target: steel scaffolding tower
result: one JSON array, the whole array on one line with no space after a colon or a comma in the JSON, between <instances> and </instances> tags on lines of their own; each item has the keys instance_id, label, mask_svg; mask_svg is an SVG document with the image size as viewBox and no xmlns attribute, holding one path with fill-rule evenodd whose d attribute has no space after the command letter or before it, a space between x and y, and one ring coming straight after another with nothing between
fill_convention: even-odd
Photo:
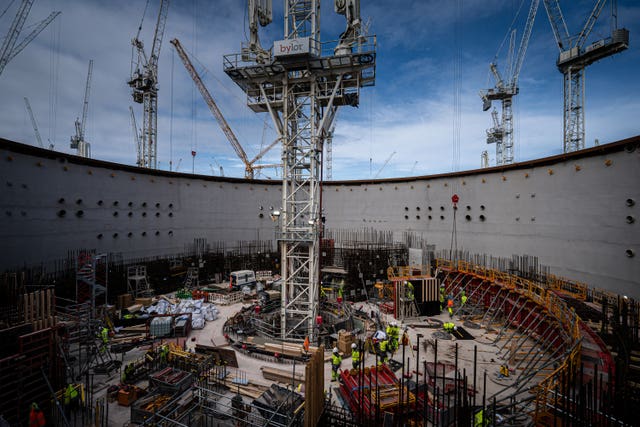
<instances>
[{"instance_id":1,"label":"steel scaffolding tower","mask_svg":"<svg viewBox=\"0 0 640 427\"><path fill-rule=\"evenodd\" d=\"M224 71L246 92L248 105L254 112L269 112L282 143L283 176L281 209L272 211L272 217L279 220L278 238L282 255L281 339L302 340L308 335L313 341L317 335L316 320L318 305L321 220L321 179L323 146L334 119L337 108L342 105L358 106L361 87L372 86L375 81L375 37L363 37L360 32L359 4L357 0L336 3L335 11L347 17L347 30L338 42L320 43L320 0L284 0L284 39L274 42L269 58L264 58L264 51L245 51L239 54L232 54L224 56ZM249 10L249 14L261 12Z\"/></svg>"}]
</instances>

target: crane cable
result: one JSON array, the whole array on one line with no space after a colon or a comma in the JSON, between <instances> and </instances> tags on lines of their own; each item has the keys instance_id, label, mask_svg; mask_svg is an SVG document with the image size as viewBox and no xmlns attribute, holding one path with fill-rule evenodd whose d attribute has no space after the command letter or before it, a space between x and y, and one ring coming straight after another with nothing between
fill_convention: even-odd
<instances>
[{"instance_id":1,"label":"crane cable","mask_svg":"<svg viewBox=\"0 0 640 427\"><path fill-rule=\"evenodd\" d=\"M12 5L15 0L11 0L5 9L0 15L0 19L5 15L8 10Z\"/></svg>"}]
</instances>

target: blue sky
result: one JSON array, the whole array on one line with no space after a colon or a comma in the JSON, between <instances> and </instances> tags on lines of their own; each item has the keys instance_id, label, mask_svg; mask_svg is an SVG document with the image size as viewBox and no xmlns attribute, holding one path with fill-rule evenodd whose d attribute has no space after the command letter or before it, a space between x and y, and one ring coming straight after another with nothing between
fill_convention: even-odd
<instances>
[{"instance_id":1,"label":"blue sky","mask_svg":"<svg viewBox=\"0 0 640 427\"><path fill-rule=\"evenodd\" d=\"M521 35L529 3L521 0L408 0L400 1L362 1L361 10L364 21L370 20L369 33L377 35L378 47L376 86L362 90L360 108L340 108L333 145L333 179L365 179L422 175L478 168L482 150L489 150L492 166L495 160L494 147L485 143L485 130L491 123L489 112L483 112L478 90L492 87L488 64L493 60L519 9L515 26ZM71 153L69 138L74 132L73 121L81 114L88 60L95 60L86 130L93 158L135 165L136 156L128 105L132 105L141 124L141 104L132 104L127 80L130 74L131 44L143 14L145 1L36 0L22 34L56 9L63 13L11 62L0 76L0 137L36 145L35 137L22 97L29 97L43 139L53 141L56 150ZM243 177L244 169L168 42L175 37L202 64L198 69L250 159L276 136L266 115L257 115L246 108L244 95L222 71L222 55L237 52L246 36L245 1L174 0L170 6L160 60L159 129L158 161L161 169L171 169L210 175L219 173L220 164L227 176ZM556 154L562 150L562 76L554 65L558 53L542 0L519 81L520 92L514 103L515 159L519 161ZM630 29L630 49L590 66L586 72L586 146L609 142L640 134L640 82L637 77L640 49L635 41L640 33L640 3L630 0L618 0L618 26ZM560 1L570 34L578 33L596 0ZM344 17L334 14L332 0L322 2L322 41L336 40L345 27ZM260 32L265 47L283 36L283 1L274 0L274 22ZM150 48L159 0L151 0L143 25L142 38ZM0 36L5 37L20 0L0 2L0 12L10 8L0 19ZM587 43L609 35L608 4ZM277 146L264 157L264 163L276 163L281 155ZM497 58L499 68L505 70L505 46ZM454 115L454 92L459 92L459 116ZM460 158L453 162L454 141L459 141ZM460 62L460 79L455 84L454 61ZM275 170L265 170L263 177L280 178Z\"/></svg>"}]
</instances>

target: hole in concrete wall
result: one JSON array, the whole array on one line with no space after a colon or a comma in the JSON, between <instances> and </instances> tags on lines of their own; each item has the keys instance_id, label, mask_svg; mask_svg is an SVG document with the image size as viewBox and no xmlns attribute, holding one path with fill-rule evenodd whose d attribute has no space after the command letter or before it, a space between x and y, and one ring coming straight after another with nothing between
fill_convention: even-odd
<instances>
[{"instance_id":1,"label":"hole in concrete wall","mask_svg":"<svg viewBox=\"0 0 640 427\"><path fill-rule=\"evenodd\" d=\"M131 217L133 216L133 212L129 211L131 212L128 212L128 216Z\"/></svg>"},{"instance_id":2,"label":"hole in concrete wall","mask_svg":"<svg viewBox=\"0 0 640 427\"><path fill-rule=\"evenodd\" d=\"M129 201L128 204L129 207L132 207L133 206L133 202Z\"/></svg>"},{"instance_id":3,"label":"hole in concrete wall","mask_svg":"<svg viewBox=\"0 0 640 427\"><path fill-rule=\"evenodd\" d=\"M104 200L100 200L96 203L100 206L102 206L104 202L102 201Z\"/></svg>"},{"instance_id":4,"label":"hole in concrete wall","mask_svg":"<svg viewBox=\"0 0 640 427\"><path fill-rule=\"evenodd\" d=\"M428 208L429 211L432 211L432 207L430 205Z\"/></svg>"},{"instance_id":5,"label":"hole in concrete wall","mask_svg":"<svg viewBox=\"0 0 640 427\"><path fill-rule=\"evenodd\" d=\"M430 214L428 217L429 220L432 220L432 216Z\"/></svg>"},{"instance_id":6,"label":"hole in concrete wall","mask_svg":"<svg viewBox=\"0 0 640 427\"><path fill-rule=\"evenodd\" d=\"M173 203L171 203L168 205L170 209L173 208Z\"/></svg>"},{"instance_id":7,"label":"hole in concrete wall","mask_svg":"<svg viewBox=\"0 0 640 427\"><path fill-rule=\"evenodd\" d=\"M173 235L173 231L171 229L168 233L169 236L172 236Z\"/></svg>"},{"instance_id":8,"label":"hole in concrete wall","mask_svg":"<svg viewBox=\"0 0 640 427\"><path fill-rule=\"evenodd\" d=\"M440 209L442 211L446 210L445 209L444 206L441 206Z\"/></svg>"},{"instance_id":9,"label":"hole in concrete wall","mask_svg":"<svg viewBox=\"0 0 640 427\"><path fill-rule=\"evenodd\" d=\"M445 217L441 215L440 218L442 220L446 219L445 218Z\"/></svg>"},{"instance_id":10,"label":"hole in concrete wall","mask_svg":"<svg viewBox=\"0 0 640 427\"><path fill-rule=\"evenodd\" d=\"M64 198L60 198L58 201L59 204L63 204L65 201L65 199Z\"/></svg>"},{"instance_id":11,"label":"hole in concrete wall","mask_svg":"<svg viewBox=\"0 0 640 427\"><path fill-rule=\"evenodd\" d=\"M80 198L76 200L76 204L80 205L81 203L82 205L83 200L84 199Z\"/></svg>"},{"instance_id":12,"label":"hole in concrete wall","mask_svg":"<svg viewBox=\"0 0 640 427\"><path fill-rule=\"evenodd\" d=\"M12 212L10 211L5 211L6 216L10 217L12 216Z\"/></svg>"},{"instance_id":13,"label":"hole in concrete wall","mask_svg":"<svg viewBox=\"0 0 640 427\"><path fill-rule=\"evenodd\" d=\"M144 230L141 234L143 237L147 235L147 232L145 231Z\"/></svg>"},{"instance_id":14,"label":"hole in concrete wall","mask_svg":"<svg viewBox=\"0 0 640 427\"><path fill-rule=\"evenodd\" d=\"M113 202L113 206L118 206L119 204L119 200L118 202L117 200Z\"/></svg>"},{"instance_id":15,"label":"hole in concrete wall","mask_svg":"<svg viewBox=\"0 0 640 427\"><path fill-rule=\"evenodd\" d=\"M259 216L259 218L263 218L264 217L263 213L260 213ZM170 215L171 217L171 214Z\"/></svg>"},{"instance_id":16,"label":"hole in concrete wall","mask_svg":"<svg viewBox=\"0 0 640 427\"><path fill-rule=\"evenodd\" d=\"M625 204L626 202L626 206L631 207L635 205L635 203L634 199L630 198L627 198Z\"/></svg>"},{"instance_id":17,"label":"hole in concrete wall","mask_svg":"<svg viewBox=\"0 0 640 427\"><path fill-rule=\"evenodd\" d=\"M420 211L420 207L419 206L415 208L417 209L415 210Z\"/></svg>"},{"instance_id":18,"label":"hole in concrete wall","mask_svg":"<svg viewBox=\"0 0 640 427\"><path fill-rule=\"evenodd\" d=\"M133 235L132 231L131 233L130 231L127 235L127 237L131 238Z\"/></svg>"},{"instance_id":19,"label":"hole in concrete wall","mask_svg":"<svg viewBox=\"0 0 640 427\"><path fill-rule=\"evenodd\" d=\"M630 215L626 217L626 222L629 224L631 224L635 222L635 218L632 216Z\"/></svg>"},{"instance_id":20,"label":"hole in concrete wall","mask_svg":"<svg viewBox=\"0 0 640 427\"><path fill-rule=\"evenodd\" d=\"M117 238L118 238L118 233L113 233L113 235L112 235L114 239Z\"/></svg>"},{"instance_id":21,"label":"hole in concrete wall","mask_svg":"<svg viewBox=\"0 0 640 427\"><path fill-rule=\"evenodd\" d=\"M80 218L81 217L84 215L84 211L82 210L80 210L76 212L76 216Z\"/></svg>"},{"instance_id":22,"label":"hole in concrete wall","mask_svg":"<svg viewBox=\"0 0 640 427\"><path fill-rule=\"evenodd\" d=\"M417 220L420 220L420 216L418 214L416 217Z\"/></svg>"},{"instance_id":23,"label":"hole in concrete wall","mask_svg":"<svg viewBox=\"0 0 640 427\"><path fill-rule=\"evenodd\" d=\"M148 206L147 205L147 202L143 202L142 205L144 207Z\"/></svg>"},{"instance_id":24,"label":"hole in concrete wall","mask_svg":"<svg viewBox=\"0 0 640 427\"><path fill-rule=\"evenodd\" d=\"M116 217L118 216L118 212L116 210L114 213L113 211L113 216Z\"/></svg>"},{"instance_id":25,"label":"hole in concrete wall","mask_svg":"<svg viewBox=\"0 0 640 427\"><path fill-rule=\"evenodd\" d=\"M57 216L62 218L63 217L66 215L66 210L62 209L64 210L60 210L57 212Z\"/></svg>"},{"instance_id":26,"label":"hole in concrete wall","mask_svg":"<svg viewBox=\"0 0 640 427\"><path fill-rule=\"evenodd\" d=\"M479 218L480 221L484 222L486 219L484 215L480 215Z\"/></svg>"},{"instance_id":27,"label":"hole in concrete wall","mask_svg":"<svg viewBox=\"0 0 640 427\"><path fill-rule=\"evenodd\" d=\"M471 221L471 217L470 215L466 215L465 218L467 221Z\"/></svg>"},{"instance_id":28,"label":"hole in concrete wall","mask_svg":"<svg viewBox=\"0 0 640 427\"><path fill-rule=\"evenodd\" d=\"M98 240L99 239L102 239L103 238L103 234L101 233L97 235Z\"/></svg>"},{"instance_id":29,"label":"hole in concrete wall","mask_svg":"<svg viewBox=\"0 0 640 427\"><path fill-rule=\"evenodd\" d=\"M408 211L409 209L406 205L404 208L405 211Z\"/></svg>"},{"instance_id":30,"label":"hole in concrete wall","mask_svg":"<svg viewBox=\"0 0 640 427\"><path fill-rule=\"evenodd\" d=\"M173 217L173 213L171 212L167 215L169 215L169 217Z\"/></svg>"},{"instance_id":31,"label":"hole in concrete wall","mask_svg":"<svg viewBox=\"0 0 640 427\"><path fill-rule=\"evenodd\" d=\"M143 217L146 217L147 215L146 211L145 213L144 211L142 214Z\"/></svg>"},{"instance_id":32,"label":"hole in concrete wall","mask_svg":"<svg viewBox=\"0 0 640 427\"><path fill-rule=\"evenodd\" d=\"M466 207L467 211L470 211L471 210L471 206L467 205Z\"/></svg>"},{"instance_id":33,"label":"hole in concrete wall","mask_svg":"<svg viewBox=\"0 0 640 427\"><path fill-rule=\"evenodd\" d=\"M155 204L156 208L159 208L160 207L160 203L159 202Z\"/></svg>"},{"instance_id":34,"label":"hole in concrete wall","mask_svg":"<svg viewBox=\"0 0 640 427\"><path fill-rule=\"evenodd\" d=\"M156 236L160 235L160 233L161 232L157 231L155 233Z\"/></svg>"},{"instance_id":35,"label":"hole in concrete wall","mask_svg":"<svg viewBox=\"0 0 640 427\"><path fill-rule=\"evenodd\" d=\"M634 250L630 249L627 249L625 252L626 256L630 258L634 257L635 255L635 254Z\"/></svg>"},{"instance_id":36,"label":"hole in concrete wall","mask_svg":"<svg viewBox=\"0 0 640 427\"><path fill-rule=\"evenodd\" d=\"M408 215L406 215L404 216L405 220L408 220L409 219Z\"/></svg>"},{"instance_id":37,"label":"hole in concrete wall","mask_svg":"<svg viewBox=\"0 0 640 427\"><path fill-rule=\"evenodd\" d=\"M155 216L158 217L160 217L160 213L158 212L156 212Z\"/></svg>"},{"instance_id":38,"label":"hole in concrete wall","mask_svg":"<svg viewBox=\"0 0 640 427\"><path fill-rule=\"evenodd\" d=\"M485 206L484 205L480 205L480 209L483 210L485 210Z\"/></svg>"}]
</instances>

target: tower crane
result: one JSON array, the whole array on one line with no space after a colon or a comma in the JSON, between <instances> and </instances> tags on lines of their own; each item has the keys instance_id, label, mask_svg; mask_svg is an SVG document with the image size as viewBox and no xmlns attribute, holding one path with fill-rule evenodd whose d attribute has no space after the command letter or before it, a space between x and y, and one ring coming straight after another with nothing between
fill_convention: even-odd
<instances>
[{"instance_id":1,"label":"tower crane","mask_svg":"<svg viewBox=\"0 0 640 427\"><path fill-rule=\"evenodd\" d=\"M254 165L260 159L281 140L277 138L263 149L251 160L249 160L243 148L218 107L215 101L201 79L179 41L176 39L169 41L175 48L187 71L189 73L219 125L238 156L245 166L245 177L253 180L256 169L262 169L272 167L278 167L279 165L268 164Z\"/></svg>"},{"instance_id":2,"label":"tower crane","mask_svg":"<svg viewBox=\"0 0 640 427\"><path fill-rule=\"evenodd\" d=\"M137 122L135 118L135 114L132 106L129 106L131 121L134 139L136 146L137 150L136 165L141 167L143 163L143 154L142 156L143 148L142 139L140 138L140 134L137 126Z\"/></svg>"},{"instance_id":3,"label":"tower crane","mask_svg":"<svg viewBox=\"0 0 640 427\"><path fill-rule=\"evenodd\" d=\"M42 148L44 148L39 130L38 129L36 121L32 110L29 102L28 98L24 97L24 103L25 101L26 108L29 114L32 125L34 129L35 134L38 145Z\"/></svg>"},{"instance_id":4,"label":"tower crane","mask_svg":"<svg viewBox=\"0 0 640 427\"><path fill-rule=\"evenodd\" d=\"M558 0L544 0L544 4L559 51L559 56L556 63L557 67L564 77L563 90L564 100L563 123L563 149L565 153L579 150L585 148L584 77L586 67L599 60L627 49L629 41L629 30L617 28L617 9L615 0L611 0L611 36L594 42L585 47L585 43L595 24L607 0L597 0L580 33L571 37L561 11Z\"/></svg>"},{"instance_id":5,"label":"tower crane","mask_svg":"<svg viewBox=\"0 0 640 427\"><path fill-rule=\"evenodd\" d=\"M0 76L8 62L9 62L21 51L52 21L62 12L53 12L46 18L42 21L16 46L16 43L27 17L35 0L23 0L10 27L9 31L0 49Z\"/></svg>"},{"instance_id":6,"label":"tower crane","mask_svg":"<svg viewBox=\"0 0 640 427\"><path fill-rule=\"evenodd\" d=\"M88 107L93 65L93 60L90 60L89 63L84 96L82 117L81 120L77 118L74 122L76 134L70 138L70 148L78 150L76 155L89 158L91 156L90 149L90 144L85 139L85 130Z\"/></svg>"},{"instance_id":7,"label":"tower crane","mask_svg":"<svg viewBox=\"0 0 640 427\"><path fill-rule=\"evenodd\" d=\"M513 148L514 144L513 133L513 116L512 105L513 97L519 93L518 80L539 5L539 0L532 0L530 6L524 32L517 53L513 54L515 43L515 29L511 32L509 52L507 62L507 75L503 78L495 62L490 63L490 69L495 81L495 88L480 90L480 96L483 101L483 111L490 110L492 100L500 101L502 105L501 119L497 120L497 112L493 109L492 116L494 126L487 131L487 144L496 143L496 165L513 163Z\"/></svg>"},{"instance_id":8,"label":"tower crane","mask_svg":"<svg viewBox=\"0 0 640 427\"><path fill-rule=\"evenodd\" d=\"M385 161L376 174L375 173L374 179L377 179L380 174L382 171L384 169L391 159L396 153L394 150Z\"/></svg>"},{"instance_id":9,"label":"tower crane","mask_svg":"<svg viewBox=\"0 0 640 427\"><path fill-rule=\"evenodd\" d=\"M271 52L262 48L259 39L258 31L259 25L264 27L271 23L273 18L272 9L272 0L248 0L248 8L249 22L250 38L248 46L243 46L242 51L243 57L246 61L255 60L255 62L262 64L269 62L271 58Z\"/></svg>"},{"instance_id":10,"label":"tower crane","mask_svg":"<svg viewBox=\"0 0 640 427\"><path fill-rule=\"evenodd\" d=\"M142 21L136 36L132 41L133 47L136 51L136 59L132 64L132 73L128 84L132 89L132 95L134 102L143 104L142 147L141 162L138 158L139 166L153 169L157 169L157 119L158 63L159 55L163 37L169 4L169 0L161 0L155 30L153 42L149 57L145 54L143 42L139 39L142 26Z\"/></svg>"}]
</instances>

